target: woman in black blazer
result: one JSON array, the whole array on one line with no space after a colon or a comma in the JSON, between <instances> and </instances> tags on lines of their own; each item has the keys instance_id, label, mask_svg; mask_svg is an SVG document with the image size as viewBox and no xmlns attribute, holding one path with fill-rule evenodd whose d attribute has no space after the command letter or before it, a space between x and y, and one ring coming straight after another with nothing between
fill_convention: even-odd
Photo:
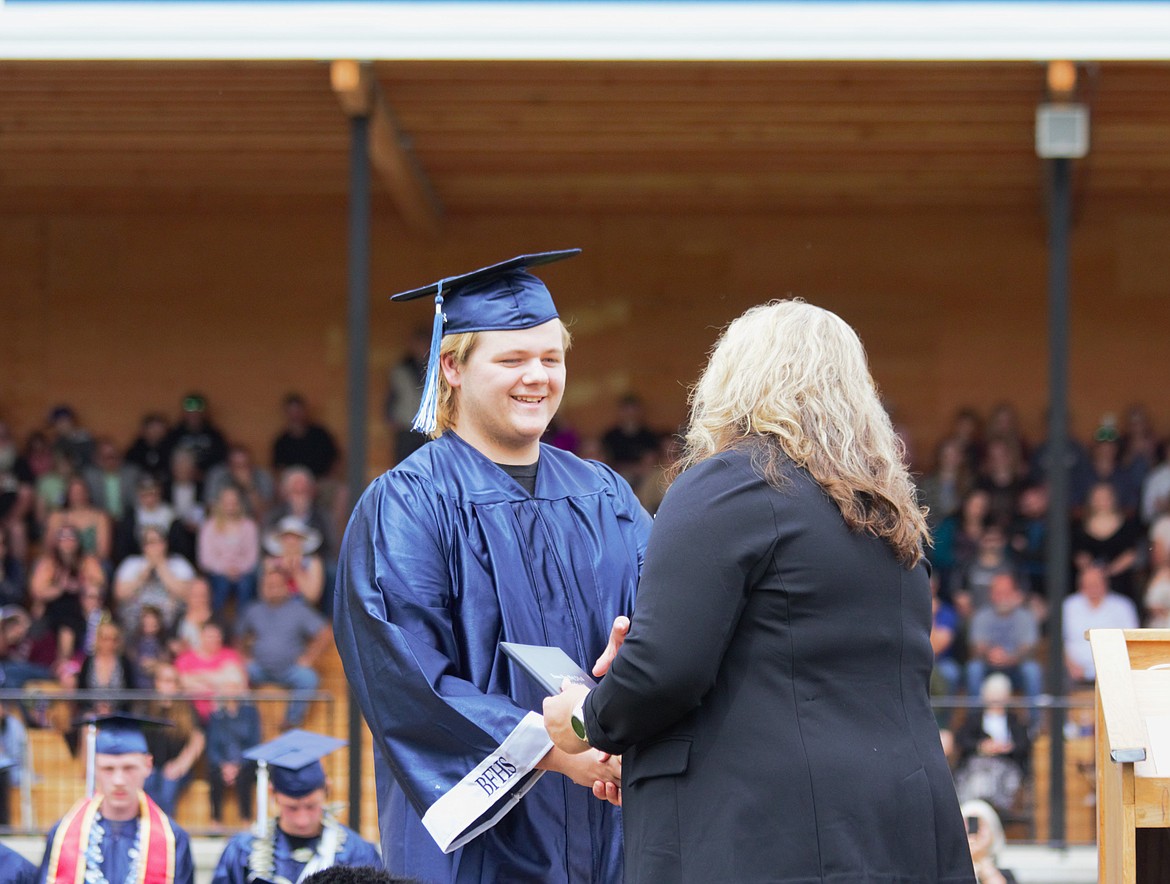
<instances>
[{"instance_id":1,"label":"woman in black blazer","mask_svg":"<svg viewBox=\"0 0 1170 884\"><path fill-rule=\"evenodd\" d=\"M727 328L695 390L681 471L657 515L644 565L632 626L602 683L591 692L575 686L546 702L546 726L560 749L582 752L587 744L624 757L622 789L608 797L623 801L627 882L694 882L973 882L974 878L965 830L929 701L931 599L922 547L927 528L888 416L882 407L857 334L835 315L797 300L754 307Z\"/></svg>"}]
</instances>

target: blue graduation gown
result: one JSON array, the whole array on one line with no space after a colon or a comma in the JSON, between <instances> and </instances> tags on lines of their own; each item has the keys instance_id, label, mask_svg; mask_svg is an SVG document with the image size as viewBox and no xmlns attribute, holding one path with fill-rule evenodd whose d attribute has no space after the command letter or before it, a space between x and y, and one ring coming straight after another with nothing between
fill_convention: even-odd
<instances>
[{"instance_id":1,"label":"blue graduation gown","mask_svg":"<svg viewBox=\"0 0 1170 884\"><path fill-rule=\"evenodd\" d=\"M373 733L383 857L390 872L437 882L539 881L546 882L614 882L622 878L620 812L560 775L543 776L534 766L552 746L542 725L540 689L498 650L499 641L558 646L588 668L605 647L614 616L630 613L651 522L625 481L607 467L542 444L534 496L453 432L446 433L370 484L356 507L346 532L339 566L334 630L346 673Z\"/></svg>"},{"instance_id":2,"label":"blue graduation gown","mask_svg":"<svg viewBox=\"0 0 1170 884\"><path fill-rule=\"evenodd\" d=\"M7 884L36 884L38 871L37 867L27 860L23 856L0 842L0 882Z\"/></svg>"},{"instance_id":3,"label":"blue graduation gown","mask_svg":"<svg viewBox=\"0 0 1170 884\"><path fill-rule=\"evenodd\" d=\"M253 836L249 831L234 836L224 849L212 879L212 884L248 884L248 862L253 844ZM373 866L381 869L382 862L376 848L351 829L343 827L346 834L345 840L336 852L334 865L349 866ZM274 854L275 874L291 882L296 882L307 864L293 860L290 854L292 849L287 835L277 827ZM297 839L297 845L304 844L303 839Z\"/></svg>"},{"instance_id":4,"label":"blue graduation gown","mask_svg":"<svg viewBox=\"0 0 1170 884\"><path fill-rule=\"evenodd\" d=\"M121 882L125 880L130 868L129 852L135 843L138 819L118 822L107 820L101 821L105 831L102 843L103 861L100 868L108 882ZM175 869L174 884L194 884L194 866L190 848L189 835L171 819L171 824L175 838ZM52 845L57 829L56 823L47 834L46 849L39 871L38 880L41 884L46 883ZM147 884L163 884L163 882L147 882Z\"/></svg>"}]
</instances>

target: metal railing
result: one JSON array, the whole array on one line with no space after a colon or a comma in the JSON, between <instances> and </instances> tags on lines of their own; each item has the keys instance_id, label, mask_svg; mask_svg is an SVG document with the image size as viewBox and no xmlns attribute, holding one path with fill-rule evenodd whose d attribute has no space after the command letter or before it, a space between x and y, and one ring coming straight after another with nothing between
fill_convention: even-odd
<instances>
[{"instance_id":1,"label":"metal railing","mask_svg":"<svg viewBox=\"0 0 1170 884\"><path fill-rule=\"evenodd\" d=\"M164 694L150 690L66 690L44 687L0 690L0 700L5 716L16 720L5 722L5 728L24 728L26 738L21 756L13 759L18 785L10 785L0 799L6 803L8 825L0 825L0 834L40 834L47 830L86 790L85 754L83 716L96 710L144 711L154 701L208 704L211 708L230 701L253 705L259 712L262 740L271 739L281 733L281 724L290 701L308 703L308 715L301 727L344 737L346 723L333 694L322 690L306 691L267 687L225 695L185 692ZM176 805L175 820L194 835L224 831L224 826L211 824L204 751L190 772ZM343 782L349 755L343 750L323 760L332 782ZM236 816L227 828L244 829L252 822ZM206 723L196 713L195 722L201 727Z\"/></svg>"}]
</instances>

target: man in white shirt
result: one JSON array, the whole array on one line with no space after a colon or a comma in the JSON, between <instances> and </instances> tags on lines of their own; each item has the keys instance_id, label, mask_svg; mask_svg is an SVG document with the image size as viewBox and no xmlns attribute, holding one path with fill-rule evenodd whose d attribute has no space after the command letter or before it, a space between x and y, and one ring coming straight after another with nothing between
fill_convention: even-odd
<instances>
[{"instance_id":1,"label":"man in white shirt","mask_svg":"<svg viewBox=\"0 0 1170 884\"><path fill-rule=\"evenodd\" d=\"M1075 684L1092 684L1096 678L1089 642L1085 637L1086 630L1100 628L1136 628L1140 625L1136 608L1130 599L1108 590L1108 575L1102 566L1093 564L1081 570L1078 580L1078 591L1064 600L1062 608L1065 665L1069 679Z\"/></svg>"}]
</instances>

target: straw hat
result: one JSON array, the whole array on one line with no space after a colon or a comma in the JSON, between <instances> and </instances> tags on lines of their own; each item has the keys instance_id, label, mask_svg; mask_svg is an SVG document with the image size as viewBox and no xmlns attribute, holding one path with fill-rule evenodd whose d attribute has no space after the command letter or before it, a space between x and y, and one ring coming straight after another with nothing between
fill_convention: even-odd
<instances>
[{"instance_id":1,"label":"straw hat","mask_svg":"<svg viewBox=\"0 0 1170 884\"><path fill-rule=\"evenodd\" d=\"M303 542L303 552L309 554L315 552L321 545L322 537L319 531L306 524L296 516L290 515L282 518L276 525L265 534L264 545L267 552L273 555L280 555L283 551L281 540L282 536L288 534L293 534L301 537Z\"/></svg>"}]
</instances>

